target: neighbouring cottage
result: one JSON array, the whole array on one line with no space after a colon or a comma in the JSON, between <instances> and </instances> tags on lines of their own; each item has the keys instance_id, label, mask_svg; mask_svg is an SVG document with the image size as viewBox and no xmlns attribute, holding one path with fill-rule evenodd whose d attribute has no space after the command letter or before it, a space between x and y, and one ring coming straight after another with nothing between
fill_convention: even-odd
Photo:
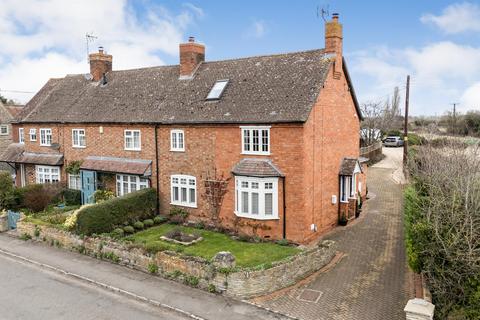
<instances>
[{"instance_id":1,"label":"neighbouring cottage","mask_svg":"<svg viewBox=\"0 0 480 320\"><path fill-rule=\"evenodd\" d=\"M33 183L62 182L75 189L81 189L83 202L90 202L96 189L110 189L120 196L142 188L153 187L159 191L159 212L167 213L171 206L181 206L190 212L189 220L217 224L237 232L272 239L286 238L302 244L315 239L338 224L339 217L355 218L358 197L366 197L366 167L359 158L359 126L362 117L342 53L342 26L335 15L325 26L325 49L218 61L205 61L205 47L192 38L180 46L180 65L112 71L113 57L100 48L99 52L90 55L90 73L86 75L70 75L60 79L51 79L29 102L14 127L15 140L0 157L1 161L8 162L24 173L17 178L18 186ZM82 161L79 175L67 174L65 168L74 161Z\"/></svg>"},{"instance_id":2,"label":"neighbouring cottage","mask_svg":"<svg viewBox=\"0 0 480 320\"><path fill-rule=\"evenodd\" d=\"M3 104L0 100L0 154L4 150L13 142L12 135L12 123L23 109L23 105L13 104ZM4 162L0 162L0 170L10 171L10 172L14 173L13 167Z\"/></svg>"}]
</instances>

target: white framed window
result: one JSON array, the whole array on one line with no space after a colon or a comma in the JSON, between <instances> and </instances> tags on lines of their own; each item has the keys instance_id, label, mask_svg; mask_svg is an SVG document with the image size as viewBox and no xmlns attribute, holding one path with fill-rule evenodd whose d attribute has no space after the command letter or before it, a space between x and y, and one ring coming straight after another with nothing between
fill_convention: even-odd
<instances>
[{"instance_id":1,"label":"white framed window","mask_svg":"<svg viewBox=\"0 0 480 320\"><path fill-rule=\"evenodd\" d=\"M19 143L23 144L25 143L24 128L19 128Z\"/></svg>"},{"instance_id":2,"label":"white framed window","mask_svg":"<svg viewBox=\"0 0 480 320\"><path fill-rule=\"evenodd\" d=\"M262 126L264 127L256 126L241 126L242 136L242 154L268 155L270 154L270 126Z\"/></svg>"},{"instance_id":3,"label":"white framed window","mask_svg":"<svg viewBox=\"0 0 480 320\"><path fill-rule=\"evenodd\" d=\"M235 176L235 214L241 217L264 220L278 219L278 178L261 178L251 177Z\"/></svg>"},{"instance_id":4,"label":"white framed window","mask_svg":"<svg viewBox=\"0 0 480 320\"><path fill-rule=\"evenodd\" d=\"M125 130L124 133L124 144L125 150L130 150L137 151L141 150L141 134L140 130Z\"/></svg>"},{"instance_id":5,"label":"white framed window","mask_svg":"<svg viewBox=\"0 0 480 320\"><path fill-rule=\"evenodd\" d=\"M8 125L0 125L0 135L7 135L9 134Z\"/></svg>"},{"instance_id":6,"label":"white framed window","mask_svg":"<svg viewBox=\"0 0 480 320\"><path fill-rule=\"evenodd\" d=\"M52 166L41 166L37 165L36 168L36 183L44 184L45 183L50 183L59 182L60 180L60 167Z\"/></svg>"},{"instance_id":7,"label":"white framed window","mask_svg":"<svg viewBox=\"0 0 480 320\"><path fill-rule=\"evenodd\" d=\"M29 131L29 137L31 142L33 142L37 141L37 133L35 128L31 128Z\"/></svg>"},{"instance_id":8,"label":"white framed window","mask_svg":"<svg viewBox=\"0 0 480 320\"><path fill-rule=\"evenodd\" d=\"M220 80L216 81L212 88L207 96L206 100L219 100L224 91L229 81L228 79L223 79L225 80Z\"/></svg>"},{"instance_id":9,"label":"white framed window","mask_svg":"<svg viewBox=\"0 0 480 320\"><path fill-rule=\"evenodd\" d=\"M132 192L147 188L149 187L149 180L144 177L132 175L128 175L116 174L116 182L117 188L116 192L117 196L122 196Z\"/></svg>"},{"instance_id":10,"label":"white framed window","mask_svg":"<svg viewBox=\"0 0 480 320\"><path fill-rule=\"evenodd\" d=\"M72 129L72 147L77 148L85 148L86 146L86 140L85 129Z\"/></svg>"},{"instance_id":11,"label":"white framed window","mask_svg":"<svg viewBox=\"0 0 480 320\"><path fill-rule=\"evenodd\" d=\"M52 130L48 128L44 128L40 129L40 145L43 146L51 146L52 142Z\"/></svg>"},{"instance_id":12,"label":"white framed window","mask_svg":"<svg viewBox=\"0 0 480 320\"><path fill-rule=\"evenodd\" d=\"M185 141L184 136L185 138L184 132L183 130L179 130L175 129L177 130L171 130L170 138L171 144L171 151L185 151Z\"/></svg>"},{"instance_id":13,"label":"white framed window","mask_svg":"<svg viewBox=\"0 0 480 320\"><path fill-rule=\"evenodd\" d=\"M78 174L69 174L68 177L68 184L70 189L81 190L81 182L80 175Z\"/></svg>"},{"instance_id":14,"label":"white framed window","mask_svg":"<svg viewBox=\"0 0 480 320\"><path fill-rule=\"evenodd\" d=\"M196 196L197 188L196 179L194 176L184 175L171 175L171 204L189 207L197 208L197 194Z\"/></svg>"}]
</instances>

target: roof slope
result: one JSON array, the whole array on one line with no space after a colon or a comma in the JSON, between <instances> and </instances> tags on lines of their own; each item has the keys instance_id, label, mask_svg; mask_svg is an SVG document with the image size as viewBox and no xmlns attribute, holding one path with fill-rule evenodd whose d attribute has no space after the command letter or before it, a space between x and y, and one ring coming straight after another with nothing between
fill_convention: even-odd
<instances>
[{"instance_id":1,"label":"roof slope","mask_svg":"<svg viewBox=\"0 0 480 320\"><path fill-rule=\"evenodd\" d=\"M111 72L107 74L108 83L104 86L88 80L82 75L74 75L59 79L51 79L27 105L21 116L24 122L36 122L95 123L99 122L126 123L255 123L300 122L306 121L327 75L332 62L324 54L322 49L302 52L202 63L196 72L194 78L189 80L179 80L179 66L164 66ZM229 79L229 83L219 101L206 101L205 99L216 80Z\"/></svg>"}]
</instances>

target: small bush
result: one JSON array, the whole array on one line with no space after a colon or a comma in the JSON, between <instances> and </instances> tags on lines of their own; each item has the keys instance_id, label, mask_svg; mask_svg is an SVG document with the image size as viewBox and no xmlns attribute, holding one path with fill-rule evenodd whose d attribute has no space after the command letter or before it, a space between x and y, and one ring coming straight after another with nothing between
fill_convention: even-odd
<instances>
[{"instance_id":1,"label":"small bush","mask_svg":"<svg viewBox=\"0 0 480 320\"><path fill-rule=\"evenodd\" d=\"M171 208L169 214L170 218L170 222L176 224L183 224L186 220L189 214L185 209L178 207L175 206Z\"/></svg>"},{"instance_id":2,"label":"small bush","mask_svg":"<svg viewBox=\"0 0 480 320\"><path fill-rule=\"evenodd\" d=\"M81 191L79 190L69 189L65 189L62 194L63 196L64 201L67 206L81 205Z\"/></svg>"},{"instance_id":3,"label":"small bush","mask_svg":"<svg viewBox=\"0 0 480 320\"><path fill-rule=\"evenodd\" d=\"M119 263L120 261L120 257L118 256L113 252L107 252L102 254L102 257L115 263Z\"/></svg>"},{"instance_id":4,"label":"small bush","mask_svg":"<svg viewBox=\"0 0 480 320\"><path fill-rule=\"evenodd\" d=\"M40 235L41 230L40 229L38 226L35 226L34 235L37 239Z\"/></svg>"},{"instance_id":5,"label":"small bush","mask_svg":"<svg viewBox=\"0 0 480 320\"><path fill-rule=\"evenodd\" d=\"M208 292L212 293L216 293L217 291L216 286L214 284L210 283L208 286L207 291L208 289Z\"/></svg>"},{"instance_id":6,"label":"small bush","mask_svg":"<svg viewBox=\"0 0 480 320\"><path fill-rule=\"evenodd\" d=\"M135 231L134 227L130 226L125 226L123 229L123 231L127 234L133 234Z\"/></svg>"},{"instance_id":7,"label":"small bush","mask_svg":"<svg viewBox=\"0 0 480 320\"><path fill-rule=\"evenodd\" d=\"M122 197L117 197L83 209L79 212L77 222L77 233L89 235L93 233L101 234L111 232L117 226L126 223L132 223L141 219L151 218L155 212L157 195L155 189L148 188L128 194Z\"/></svg>"},{"instance_id":8,"label":"small bush","mask_svg":"<svg viewBox=\"0 0 480 320\"><path fill-rule=\"evenodd\" d=\"M154 225L154 221L151 219L147 219L143 221L143 223L146 228L151 227Z\"/></svg>"},{"instance_id":9,"label":"small bush","mask_svg":"<svg viewBox=\"0 0 480 320\"><path fill-rule=\"evenodd\" d=\"M164 251L169 250L169 246L167 244L160 242L149 242L144 245L145 250L149 253L152 254L156 254L156 253Z\"/></svg>"},{"instance_id":10,"label":"small bush","mask_svg":"<svg viewBox=\"0 0 480 320\"><path fill-rule=\"evenodd\" d=\"M156 216L155 216L153 220L155 225L158 225L164 223L168 221L168 218L164 216L160 215Z\"/></svg>"},{"instance_id":11,"label":"small bush","mask_svg":"<svg viewBox=\"0 0 480 320\"><path fill-rule=\"evenodd\" d=\"M144 229L144 223L139 221L138 221L136 222L135 222L133 226L134 226L135 229L140 230Z\"/></svg>"},{"instance_id":12,"label":"small bush","mask_svg":"<svg viewBox=\"0 0 480 320\"><path fill-rule=\"evenodd\" d=\"M276 243L282 246L288 246L289 244L288 240L286 239L283 239L276 241Z\"/></svg>"},{"instance_id":13,"label":"small bush","mask_svg":"<svg viewBox=\"0 0 480 320\"><path fill-rule=\"evenodd\" d=\"M152 274L157 274L159 269L157 264L153 263L149 263L147 267L149 272Z\"/></svg>"},{"instance_id":14,"label":"small bush","mask_svg":"<svg viewBox=\"0 0 480 320\"><path fill-rule=\"evenodd\" d=\"M197 287L199 283L199 279L197 277L193 276L186 276L184 279L185 284L189 285L193 287Z\"/></svg>"},{"instance_id":15,"label":"small bush","mask_svg":"<svg viewBox=\"0 0 480 320\"><path fill-rule=\"evenodd\" d=\"M31 235L27 233L23 233L20 237L20 239L26 241L32 239Z\"/></svg>"},{"instance_id":16,"label":"small bush","mask_svg":"<svg viewBox=\"0 0 480 320\"><path fill-rule=\"evenodd\" d=\"M100 203L114 198L115 196L115 195L112 191L106 190L97 190L94 194L94 199L95 203Z\"/></svg>"},{"instance_id":17,"label":"small bush","mask_svg":"<svg viewBox=\"0 0 480 320\"><path fill-rule=\"evenodd\" d=\"M418 135L413 133L409 133L408 136L408 144L411 145L421 145L425 143L426 139Z\"/></svg>"},{"instance_id":18,"label":"small bush","mask_svg":"<svg viewBox=\"0 0 480 320\"><path fill-rule=\"evenodd\" d=\"M123 229L119 228L117 228L112 231L112 232L114 236L119 237L119 238L124 236L124 232L125 233Z\"/></svg>"},{"instance_id":19,"label":"small bush","mask_svg":"<svg viewBox=\"0 0 480 320\"><path fill-rule=\"evenodd\" d=\"M44 210L51 204L59 200L62 192L62 188L60 184L34 184L21 188L17 188L16 195L19 206L30 210L34 212L39 212Z\"/></svg>"},{"instance_id":20,"label":"small bush","mask_svg":"<svg viewBox=\"0 0 480 320\"><path fill-rule=\"evenodd\" d=\"M45 216L42 220L43 220L48 223L54 225L64 225L68 217L65 213L58 213L54 214L50 214Z\"/></svg>"}]
</instances>

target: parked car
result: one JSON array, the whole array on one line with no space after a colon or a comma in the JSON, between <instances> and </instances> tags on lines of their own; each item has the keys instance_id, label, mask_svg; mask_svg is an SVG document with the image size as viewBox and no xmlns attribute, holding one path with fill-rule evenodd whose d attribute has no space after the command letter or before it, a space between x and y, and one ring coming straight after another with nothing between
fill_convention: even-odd
<instances>
[{"instance_id":1,"label":"parked car","mask_svg":"<svg viewBox=\"0 0 480 320\"><path fill-rule=\"evenodd\" d=\"M386 147L399 147L404 145L404 142L402 138L398 136L389 136L384 140L383 145Z\"/></svg>"}]
</instances>

